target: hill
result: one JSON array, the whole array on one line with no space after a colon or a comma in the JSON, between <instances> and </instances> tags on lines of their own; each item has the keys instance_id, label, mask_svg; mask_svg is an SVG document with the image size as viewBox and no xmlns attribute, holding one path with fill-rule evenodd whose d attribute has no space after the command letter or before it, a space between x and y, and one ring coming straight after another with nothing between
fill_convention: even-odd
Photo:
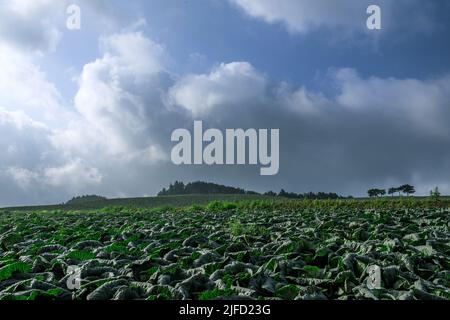
<instances>
[{"instance_id":1,"label":"hill","mask_svg":"<svg viewBox=\"0 0 450 320\"><path fill-rule=\"evenodd\" d=\"M194 205L204 205L214 200L225 201L266 200L271 200L284 201L289 199L301 200L306 199L310 200L345 199L345 198L335 193L327 193L321 192L315 193L311 192L302 194L300 193L287 192L282 189L278 194L272 191L262 194L244 189L207 182L197 181L185 184L180 181L176 181L167 188L163 188L156 197L146 197L124 198L109 199L98 195L86 195L74 197L65 203L56 205L27 206L2 208L8 210L32 211L37 210L90 210L101 209L107 207L124 207L151 208L165 206L180 207Z\"/></svg>"},{"instance_id":2,"label":"hill","mask_svg":"<svg viewBox=\"0 0 450 320\"><path fill-rule=\"evenodd\" d=\"M70 200L65 203L67 205L77 205L81 204L90 203L94 202L107 200L107 198L105 197L100 196L96 195L82 195L84 196L80 196L74 197Z\"/></svg>"},{"instance_id":3,"label":"hill","mask_svg":"<svg viewBox=\"0 0 450 320\"><path fill-rule=\"evenodd\" d=\"M207 182L198 181L185 184L180 181L176 181L168 187L168 189L164 188L158 193L158 196L178 195L201 194L236 194L234 195L243 194L250 194L257 195L258 193L253 191L249 191L239 188L228 186Z\"/></svg>"},{"instance_id":4,"label":"hill","mask_svg":"<svg viewBox=\"0 0 450 320\"><path fill-rule=\"evenodd\" d=\"M180 181L176 181L167 188L163 188L158 194L158 196L177 195L204 194L215 194L256 195L260 195L257 192L229 186L206 182L198 181L185 184ZM283 189L278 193L271 191L264 193L265 196L286 198L293 199L308 199L312 200L317 199L321 200L332 199L350 199L353 197L344 197L335 193L318 192L316 193L312 192L304 193L287 192Z\"/></svg>"}]
</instances>

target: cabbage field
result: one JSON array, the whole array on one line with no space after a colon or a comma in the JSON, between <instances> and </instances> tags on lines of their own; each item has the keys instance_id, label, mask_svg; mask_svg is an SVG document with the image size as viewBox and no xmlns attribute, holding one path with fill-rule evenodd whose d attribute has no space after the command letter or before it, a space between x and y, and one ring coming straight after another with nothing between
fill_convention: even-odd
<instances>
[{"instance_id":1,"label":"cabbage field","mask_svg":"<svg viewBox=\"0 0 450 320\"><path fill-rule=\"evenodd\" d=\"M86 211L0 211L0 300L93 300L226 299L342 299L346 300L369 299L419 300L428 299L450 299L450 209L435 206L378 208L288 205L259 202L240 205L232 203L214 202L206 206L193 206L181 208L114 208ZM379 274L370 274L375 268ZM373 286L374 279L380 281Z\"/></svg>"}]
</instances>

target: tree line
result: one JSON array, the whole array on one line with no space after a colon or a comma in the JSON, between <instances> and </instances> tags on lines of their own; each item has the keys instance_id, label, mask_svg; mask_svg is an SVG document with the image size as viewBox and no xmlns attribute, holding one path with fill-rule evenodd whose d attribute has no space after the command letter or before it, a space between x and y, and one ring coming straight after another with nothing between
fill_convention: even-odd
<instances>
[{"instance_id":1,"label":"tree line","mask_svg":"<svg viewBox=\"0 0 450 320\"><path fill-rule=\"evenodd\" d=\"M158 196L177 195L200 194L259 194L252 191L247 191L243 189L211 183L198 181L185 184L180 181L174 181L176 183L170 184L168 188L164 188L157 194Z\"/></svg>"},{"instance_id":2,"label":"tree line","mask_svg":"<svg viewBox=\"0 0 450 320\"><path fill-rule=\"evenodd\" d=\"M407 184L397 187L390 187L386 193L386 189L380 189L374 188L367 191L368 196L372 198L373 197L381 197L386 195L387 194L394 196L397 192L399 197L403 194L405 194L408 196L415 193L416 191L414 186Z\"/></svg>"},{"instance_id":3,"label":"tree line","mask_svg":"<svg viewBox=\"0 0 450 320\"><path fill-rule=\"evenodd\" d=\"M84 204L88 202L100 201L107 200L107 198L102 196L94 195L81 195L83 196L78 196L74 197L70 200L65 203L67 205L73 205Z\"/></svg>"},{"instance_id":4,"label":"tree line","mask_svg":"<svg viewBox=\"0 0 450 320\"><path fill-rule=\"evenodd\" d=\"M309 199L313 200L332 199L338 199L353 198L351 197L344 197L339 195L335 193L317 192L318 193L311 192L305 193L301 193L287 192L283 189L281 189L281 190L278 194L272 191L271 191L264 193L264 195L269 196L275 196L293 199Z\"/></svg>"},{"instance_id":5,"label":"tree line","mask_svg":"<svg viewBox=\"0 0 450 320\"><path fill-rule=\"evenodd\" d=\"M244 189L221 185L213 183L198 181L185 184L180 181L174 181L176 183L170 184L168 188L164 188L156 195L160 196L177 195L200 194L248 194L261 195L261 193L250 191ZM271 191L266 192L262 195L274 197L281 197L295 199L343 199L345 198L335 193L327 193L323 192L313 193L315 192L301 193L287 192L283 189L278 193Z\"/></svg>"}]
</instances>

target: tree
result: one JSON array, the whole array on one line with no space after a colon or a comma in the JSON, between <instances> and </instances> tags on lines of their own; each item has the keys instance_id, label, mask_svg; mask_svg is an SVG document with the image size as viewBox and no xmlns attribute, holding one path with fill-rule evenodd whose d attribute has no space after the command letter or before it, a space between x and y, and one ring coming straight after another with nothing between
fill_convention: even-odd
<instances>
[{"instance_id":1,"label":"tree","mask_svg":"<svg viewBox=\"0 0 450 320\"><path fill-rule=\"evenodd\" d=\"M407 194L408 197L410 194L414 194L416 192L414 186L408 185L410 184L405 184L400 187L400 189L402 192Z\"/></svg>"},{"instance_id":2,"label":"tree","mask_svg":"<svg viewBox=\"0 0 450 320\"><path fill-rule=\"evenodd\" d=\"M179 181L175 181L175 182L173 186L173 192L178 195L186 193L185 192L185 187L183 182Z\"/></svg>"},{"instance_id":3,"label":"tree","mask_svg":"<svg viewBox=\"0 0 450 320\"><path fill-rule=\"evenodd\" d=\"M281 189L278 195L280 197L286 197L287 194L285 190L283 189Z\"/></svg>"},{"instance_id":4,"label":"tree","mask_svg":"<svg viewBox=\"0 0 450 320\"><path fill-rule=\"evenodd\" d=\"M76 205L83 204L91 202L107 200L107 198L102 196L94 195L84 195L82 196L78 196L74 197L70 200L65 203L67 205Z\"/></svg>"},{"instance_id":5,"label":"tree","mask_svg":"<svg viewBox=\"0 0 450 320\"><path fill-rule=\"evenodd\" d=\"M386 190L384 189L379 189L373 188L375 189L369 189L367 192L369 196L369 197L373 198L371 197L375 197L384 196L386 194Z\"/></svg>"},{"instance_id":6,"label":"tree","mask_svg":"<svg viewBox=\"0 0 450 320\"><path fill-rule=\"evenodd\" d=\"M164 188L156 195L159 196L163 196L167 195L167 191L166 188Z\"/></svg>"},{"instance_id":7,"label":"tree","mask_svg":"<svg viewBox=\"0 0 450 320\"><path fill-rule=\"evenodd\" d=\"M432 189L430 192L430 197L434 200L439 200L439 199L441 195L441 194L438 187L435 187L433 191Z\"/></svg>"},{"instance_id":8,"label":"tree","mask_svg":"<svg viewBox=\"0 0 450 320\"><path fill-rule=\"evenodd\" d=\"M392 192L393 195L395 192L398 192L398 196L400 197L402 192L404 192L403 189L403 187L406 185L402 185L404 186L394 187L389 189L389 192Z\"/></svg>"},{"instance_id":9,"label":"tree","mask_svg":"<svg viewBox=\"0 0 450 320\"><path fill-rule=\"evenodd\" d=\"M377 195L377 189L369 189L367 192L367 193L370 198L378 196Z\"/></svg>"},{"instance_id":10,"label":"tree","mask_svg":"<svg viewBox=\"0 0 450 320\"><path fill-rule=\"evenodd\" d=\"M202 194L250 194L254 195L259 193L252 191L247 191L243 189L212 183L198 181L185 184L180 181L175 181L175 183L169 185L168 189L164 188L158 193L158 196L179 195Z\"/></svg>"},{"instance_id":11,"label":"tree","mask_svg":"<svg viewBox=\"0 0 450 320\"><path fill-rule=\"evenodd\" d=\"M397 188L392 188L394 187L390 188L389 187L388 193L389 195L394 196L394 194L398 191Z\"/></svg>"}]
</instances>

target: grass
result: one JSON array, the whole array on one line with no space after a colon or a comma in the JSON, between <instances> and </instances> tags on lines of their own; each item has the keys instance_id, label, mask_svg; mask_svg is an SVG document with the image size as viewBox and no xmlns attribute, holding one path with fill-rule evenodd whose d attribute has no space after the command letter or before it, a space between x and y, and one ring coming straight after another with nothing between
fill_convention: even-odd
<instances>
[{"instance_id":1,"label":"grass","mask_svg":"<svg viewBox=\"0 0 450 320\"><path fill-rule=\"evenodd\" d=\"M325 209L409 209L432 208L450 208L450 197L442 197L438 199L430 197L394 197L328 200L290 199L278 197L271 197L260 195L215 195L189 195L136 198L110 199L89 202L84 204L72 205L56 205L1 208L0 212L38 212L42 214L57 216L63 212L78 213L84 213L88 210L108 214L119 214L123 212L140 212L144 209L150 209L151 213L172 212L178 212L227 211L237 209L262 210L277 209L281 210L290 209L302 209L306 210Z\"/></svg>"}]
</instances>

